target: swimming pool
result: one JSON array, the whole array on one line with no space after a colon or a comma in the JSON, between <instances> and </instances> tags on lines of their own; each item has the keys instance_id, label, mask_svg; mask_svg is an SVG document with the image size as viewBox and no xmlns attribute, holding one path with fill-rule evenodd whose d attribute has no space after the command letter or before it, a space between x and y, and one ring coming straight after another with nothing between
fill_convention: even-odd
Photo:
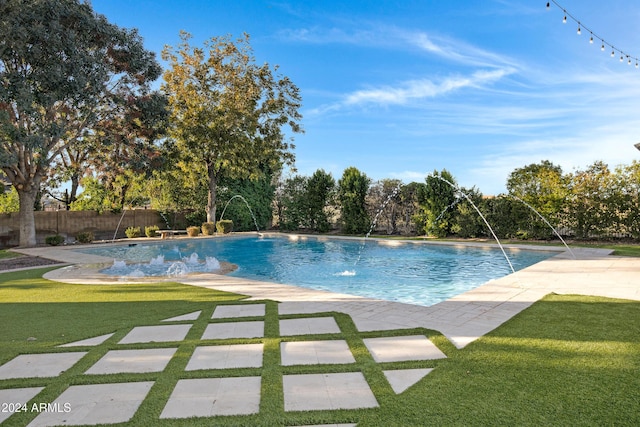
<instances>
[{"instance_id":1,"label":"swimming pool","mask_svg":"<svg viewBox=\"0 0 640 427\"><path fill-rule=\"evenodd\" d=\"M189 239L152 244L139 244L135 246L116 246L84 249L80 252L112 257L115 265L102 272L113 275L152 275L167 274L167 267L179 272L212 270L218 260L236 264L239 268L229 275L239 277L295 285L315 289L428 306L472 289L488 281L510 274L511 270L501 251L493 248L483 248L454 245L433 245L418 243L369 239L365 240L304 237L299 238L275 237L237 237L206 239ZM553 256L558 252L505 249L516 271Z\"/></svg>"}]
</instances>

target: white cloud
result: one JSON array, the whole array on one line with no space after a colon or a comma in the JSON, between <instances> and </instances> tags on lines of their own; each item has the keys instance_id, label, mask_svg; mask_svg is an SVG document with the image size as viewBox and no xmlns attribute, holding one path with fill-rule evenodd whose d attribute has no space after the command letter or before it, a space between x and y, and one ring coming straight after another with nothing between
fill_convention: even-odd
<instances>
[{"instance_id":1,"label":"white cloud","mask_svg":"<svg viewBox=\"0 0 640 427\"><path fill-rule=\"evenodd\" d=\"M385 87L367 90L360 90L346 96L344 104L349 105L354 105L366 103L391 104L404 105L412 100L419 99L430 98L442 95L467 87L473 87L478 88L492 83L514 72L514 69L499 69L495 70L485 70L477 71L468 76L451 76L443 79L437 82L427 79L419 80L414 80L402 83L397 87Z\"/></svg>"}]
</instances>

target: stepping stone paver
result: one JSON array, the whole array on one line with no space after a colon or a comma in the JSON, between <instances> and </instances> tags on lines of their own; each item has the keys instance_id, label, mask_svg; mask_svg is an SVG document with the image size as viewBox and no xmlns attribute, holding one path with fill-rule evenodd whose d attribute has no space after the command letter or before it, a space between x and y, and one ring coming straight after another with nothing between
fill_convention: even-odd
<instances>
[{"instance_id":1,"label":"stepping stone paver","mask_svg":"<svg viewBox=\"0 0 640 427\"><path fill-rule=\"evenodd\" d=\"M178 381L166 405L159 418L175 418L204 417L226 415L242 415L258 413L259 411L261 384L261 377L235 377L229 378L184 379Z\"/></svg>"},{"instance_id":2,"label":"stepping stone paver","mask_svg":"<svg viewBox=\"0 0 640 427\"><path fill-rule=\"evenodd\" d=\"M159 325L157 326L142 326L133 328L126 336L119 341L119 344L162 342L183 341L192 325Z\"/></svg>"},{"instance_id":3,"label":"stepping stone paver","mask_svg":"<svg viewBox=\"0 0 640 427\"><path fill-rule=\"evenodd\" d=\"M88 352L67 352L63 353L27 354L18 356L1 366L0 367L0 379L24 378L41 377L54 377L59 375L70 368L78 362Z\"/></svg>"},{"instance_id":4,"label":"stepping stone paver","mask_svg":"<svg viewBox=\"0 0 640 427\"><path fill-rule=\"evenodd\" d=\"M396 394L400 394L419 381L433 370L432 368L427 368L423 369L414 369L392 370L382 371Z\"/></svg>"},{"instance_id":5,"label":"stepping stone paver","mask_svg":"<svg viewBox=\"0 0 640 427\"><path fill-rule=\"evenodd\" d=\"M229 318L252 317L265 316L265 304L244 304L240 305L220 305L215 308L212 318Z\"/></svg>"},{"instance_id":6,"label":"stepping stone paver","mask_svg":"<svg viewBox=\"0 0 640 427\"><path fill-rule=\"evenodd\" d=\"M162 371L166 366L178 348L162 348L160 349L122 350L113 350L108 352L97 362L84 373L88 374L102 374L125 373L145 373Z\"/></svg>"},{"instance_id":7,"label":"stepping stone paver","mask_svg":"<svg viewBox=\"0 0 640 427\"><path fill-rule=\"evenodd\" d=\"M109 334L107 334L86 339L65 344L57 346L60 347L67 347L88 346L96 346L101 344L112 336L113 336L113 332Z\"/></svg>"},{"instance_id":8,"label":"stepping stone paver","mask_svg":"<svg viewBox=\"0 0 640 427\"><path fill-rule=\"evenodd\" d=\"M245 322L237 322L215 323L209 324L206 328L201 338L202 340L213 339L249 338L259 338L264 336L264 321L249 321Z\"/></svg>"},{"instance_id":9,"label":"stepping stone paver","mask_svg":"<svg viewBox=\"0 0 640 427\"><path fill-rule=\"evenodd\" d=\"M415 336L389 337L363 339L363 341L376 362L389 362L419 360L428 360L446 358L446 355L428 339L424 336L419 335Z\"/></svg>"},{"instance_id":10,"label":"stepping stone paver","mask_svg":"<svg viewBox=\"0 0 640 427\"><path fill-rule=\"evenodd\" d=\"M196 348L185 369L186 371L212 369L221 369L242 368L261 367L263 358L263 344L240 344L236 345L202 346Z\"/></svg>"},{"instance_id":11,"label":"stepping stone paver","mask_svg":"<svg viewBox=\"0 0 640 427\"><path fill-rule=\"evenodd\" d=\"M38 393L44 389L44 387L32 387L28 388L6 389L0 391L0 424L16 412L21 411L25 408L21 405L26 405L28 401L35 397Z\"/></svg>"},{"instance_id":12,"label":"stepping stone paver","mask_svg":"<svg viewBox=\"0 0 640 427\"><path fill-rule=\"evenodd\" d=\"M281 342L281 362L283 366L300 365L329 364L344 364L355 363L355 360L345 340L326 340L324 341L313 341Z\"/></svg>"},{"instance_id":13,"label":"stepping stone paver","mask_svg":"<svg viewBox=\"0 0 640 427\"><path fill-rule=\"evenodd\" d=\"M378 407L378 403L362 373L361 372L348 373L309 374L295 375L283 375L284 411L330 410L366 408Z\"/></svg>"},{"instance_id":14,"label":"stepping stone paver","mask_svg":"<svg viewBox=\"0 0 640 427\"><path fill-rule=\"evenodd\" d=\"M190 313L187 314L174 317L162 320L164 322L182 321L186 321L197 320L199 316L201 313L201 311L198 311Z\"/></svg>"},{"instance_id":15,"label":"stepping stone paver","mask_svg":"<svg viewBox=\"0 0 640 427\"><path fill-rule=\"evenodd\" d=\"M311 318L289 319L280 320L279 324L281 336L308 335L314 334L337 333L341 332L338 325L333 317L323 317L319 318Z\"/></svg>"},{"instance_id":16,"label":"stepping stone paver","mask_svg":"<svg viewBox=\"0 0 640 427\"><path fill-rule=\"evenodd\" d=\"M41 412L28 426L35 427L66 425L109 424L128 422L132 418L154 383L152 382L134 382L130 383L120 383L71 386L60 395L51 405L58 410Z\"/></svg>"}]
</instances>

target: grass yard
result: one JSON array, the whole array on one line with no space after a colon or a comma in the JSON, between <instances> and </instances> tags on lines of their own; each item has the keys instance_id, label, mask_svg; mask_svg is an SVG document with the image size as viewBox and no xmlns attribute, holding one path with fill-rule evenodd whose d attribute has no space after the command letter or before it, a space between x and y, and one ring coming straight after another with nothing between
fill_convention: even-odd
<instances>
[{"instance_id":1,"label":"grass yard","mask_svg":"<svg viewBox=\"0 0 640 427\"><path fill-rule=\"evenodd\" d=\"M0 380L0 389L47 385L37 400L50 402L71 384L130 381L155 381L154 385L132 421L131 425L177 426L209 425L234 426L267 426L359 422L360 426L485 425L640 425L640 302L590 297L549 295L491 333L459 351L437 332L423 329L362 333L357 331L349 316L339 313L330 313L336 320L356 360L355 364L330 366L331 372L362 371L379 402L380 408L356 410L297 412L283 412L282 395L282 374L323 372L317 366L280 366L277 303L266 301L265 338L237 340L233 343L264 343L264 367L238 369L226 375L262 375L262 397L259 415L219 417L215 419L159 420L159 415L177 380L192 376L184 368L216 305L238 302L242 296L174 283L130 285L71 285L51 282L40 278L46 269L0 274L0 365L20 354L62 351L56 345L113 332L113 337L95 348L75 366L56 378ZM107 351L118 347L117 342L134 326L158 324L160 320L198 310L202 312L166 369L161 373L100 375L90 379L82 373ZM449 358L432 361L375 363L363 343L362 338L410 334L426 334ZM381 370L433 367L434 371L402 394L396 395L387 383ZM6 425L27 425L36 415L22 412L6 420ZM164 347L166 343L148 343L143 348ZM296 339L327 338L307 335Z\"/></svg>"},{"instance_id":2,"label":"grass yard","mask_svg":"<svg viewBox=\"0 0 640 427\"><path fill-rule=\"evenodd\" d=\"M6 250L0 250L0 260L5 259L15 258L16 257L21 256L20 254Z\"/></svg>"}]
</instances>

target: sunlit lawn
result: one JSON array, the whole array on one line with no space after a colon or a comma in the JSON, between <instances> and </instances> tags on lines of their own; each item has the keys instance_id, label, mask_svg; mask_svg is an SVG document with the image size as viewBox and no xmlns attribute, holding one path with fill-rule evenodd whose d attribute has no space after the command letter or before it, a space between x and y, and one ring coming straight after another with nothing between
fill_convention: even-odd
<instances>
[{"instance_id":1,"label":"sunlit lawn","mask_svg":"<svg viewBox=\"0 0 640 427\"><path fill-rule=\"evenodd\" d=\"M101 381L111 382L153 380L156 384L132 421L132 425L261 425L268 426L357 422L365 426L487 425L640 425L640 302L590 297L549 295L491 333L458 351L440 333L423 329L367 333L359 333L348 316L332 312L357 360L356 365L331 366L332 372L359 370L364 373L381 407L374 409L286 413L282 405L282 374L312 372L318 367L280 367L277 303L266 301L265 338L256 340L265 344L264 367L230 373L234 375L262 375L262 400L259 415L189 420L158 420L159 415L177 380L185 375L184 367L216 305L238 301L241 296L173 283L130 285L73 285L56 283L41 279L41 270L0 274L0 363L5 363L19 354L62 351L54 347L60 344L113 332L114 338L90 350L89 355L59 378L7 380L0 381L0 388L48 386L38 398L51 401L69 385ZM108 350L117 347L117 341L135 325L157 324L160 320L199 310L203 312L165 371L152 374L120 374L88 380L83 372ZM362 337L425 333L447 354L448 359L426 362L375 363L364 346ZM404 393L396 396L384 379L381 369L400 369L413 367L434 367L434 371ZM11 417L5 425L25 425L36 415L26 413Z\"/></svg>"}]
</instances>

